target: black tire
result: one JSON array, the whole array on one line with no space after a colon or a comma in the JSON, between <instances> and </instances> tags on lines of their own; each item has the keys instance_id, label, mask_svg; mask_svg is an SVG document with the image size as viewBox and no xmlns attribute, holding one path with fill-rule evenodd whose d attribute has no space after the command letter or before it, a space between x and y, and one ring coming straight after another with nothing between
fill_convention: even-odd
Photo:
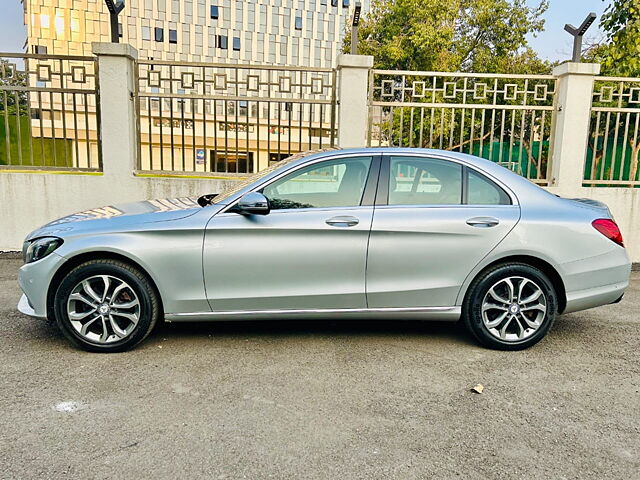
<instances>
[{"instance_id":1,"label":"black tire","mask_svg":"<svg viewBox=\"0 0 640 480\"><path fill-rule=\"evenodd\" d=\"M539 342L548 332L551 328L557 315L558 302L556 293L552 283L542 271L530 265L522 263L509 263L495 266L481 273L471 284L467 292L462 309L463 322L472 335L483 345L489 348L501 350L520 350L525 349ZM491 288L500 282L512 277L519 277L531 281L543 292L546 305L546 310L538 328L521 340L513 339L507 341L500 338L487 327L483 319L482 305ZM508 327L514 330L514 336L519 332L518 324L528 326L518 319L522 317L515 317L518 323ZM495 319L499 316L498 310ZM509 311L506 316L511 316Z\"/></svg>"},{"instance_id":2,"label":"black tire","mask_svg":"<svg viewBox=\"0 0 640 480\"><path fill-rule=\"evenodd\" d=\"M56 322L60 329L68 340L77 347L91 352L110 353L126 351L132 348L144 340L154 328L161 314L161 306L158 294L148 277L138 269L124 262L110 259L96 259L80 264L68 273L61 282L54 297L54 307ZM136 309L137 323L130 326L131 330L126 337L107 343L91 340L80 334L72 324L66 306L73 291L82 281L99 275L105 275L125 282L137 297L138 303Z\"/></svg>"}]
</instances>

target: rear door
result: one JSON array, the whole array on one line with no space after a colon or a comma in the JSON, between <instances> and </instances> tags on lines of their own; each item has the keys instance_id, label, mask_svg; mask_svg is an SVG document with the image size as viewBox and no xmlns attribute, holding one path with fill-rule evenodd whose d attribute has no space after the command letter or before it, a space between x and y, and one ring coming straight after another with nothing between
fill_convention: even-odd
<instances>
[{"instance_id":1,"label":"rear door","mask_svg":"<svg viewBox=\"0 0 640 480\"><path fill-rule=\"evenodd\" d=\"M511 230L519 220L520 210L514 198L495 182L479 172L452 159L407 155L391 155L383 158L377 198L369 243L366 287L368 308L453 306L460 288L468 274Z\"/></svg>"}]
</instances>

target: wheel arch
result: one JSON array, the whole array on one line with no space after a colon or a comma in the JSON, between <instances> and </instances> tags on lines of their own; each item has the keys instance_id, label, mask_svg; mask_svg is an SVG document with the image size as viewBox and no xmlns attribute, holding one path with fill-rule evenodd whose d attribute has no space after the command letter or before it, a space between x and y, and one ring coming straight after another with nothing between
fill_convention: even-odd
<instances>
[{"instance_id":1,"label":"wheel arch","mask_svg":"<svg viewBox=\"0 0 640 480\"><path fill-rule=\"evenodd\" d=\"M58 286L62 280L69 272L82 263L92 260L104 259L111 260L117 260L128 264L138 269L142 274L146 276L158 297L161 311L159 316L162 320L164 313L164 308L163 299L157 284L152 275L137 261L123 254L111 251L101 250L94 251L81 253L67 259L58 269L53 276L49 284L46 301L47 311L47 318L51 321L55 319L54 308L54 297Z\"/></svg>"},{"instance_id":2,"label":"wheel arch","mask_svg":"<svg viewBox=\"0 0 640 480\"><path fill-rule=\"evenodd\" d=\"M565 310L567 302L566 289L562 278L556 268L550 263L536 256L519 254L520 255L512 255L499 258L486 265L478 271L467 285L461 297L463 300L469 294L469 285L482 274L489 269L501 264L518 263L523 263L539 269L549 278L556 292L558 303L558 313L560 314Z\"/></svg>"}]
</instances>

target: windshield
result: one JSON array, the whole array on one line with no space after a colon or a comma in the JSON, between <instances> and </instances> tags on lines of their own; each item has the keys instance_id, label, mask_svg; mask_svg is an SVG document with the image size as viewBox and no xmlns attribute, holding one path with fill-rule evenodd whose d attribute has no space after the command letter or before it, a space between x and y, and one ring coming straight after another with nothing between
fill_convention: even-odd
<instances>
[{"instance_id":1,"label":"windshield","mask_svg":"<svg viewBox=\"0 0 640 480\"><path fill-rule=\"evenodd\" d=\"M271 165L267 168L256 173L239 182L235 183L224 191L208 200L208 204L213 204L220 203L226 199L234 195L250 185L265 177L269 174L283 166L310 155L313 154L331 150L334 149L322 149L320 150L312 150L298 153Z\"/></svg>"}]
</instances>

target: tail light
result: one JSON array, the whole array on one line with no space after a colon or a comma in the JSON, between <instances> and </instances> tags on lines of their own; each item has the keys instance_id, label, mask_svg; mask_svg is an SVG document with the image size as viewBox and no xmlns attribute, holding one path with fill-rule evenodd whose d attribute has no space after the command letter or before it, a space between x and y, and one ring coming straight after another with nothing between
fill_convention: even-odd
<instances>
[{"instance_id":1,"label":"tail light","mask_svg":"<svg viewBox=\"0 0 640 480\"><path fill-rule=\"evenodd\" d=\"M618 226L613 220L609 219L597 219L592 222L593 227L606 237L624 248L624 245L622 235Z\"/></svg>"}]
</instances>

